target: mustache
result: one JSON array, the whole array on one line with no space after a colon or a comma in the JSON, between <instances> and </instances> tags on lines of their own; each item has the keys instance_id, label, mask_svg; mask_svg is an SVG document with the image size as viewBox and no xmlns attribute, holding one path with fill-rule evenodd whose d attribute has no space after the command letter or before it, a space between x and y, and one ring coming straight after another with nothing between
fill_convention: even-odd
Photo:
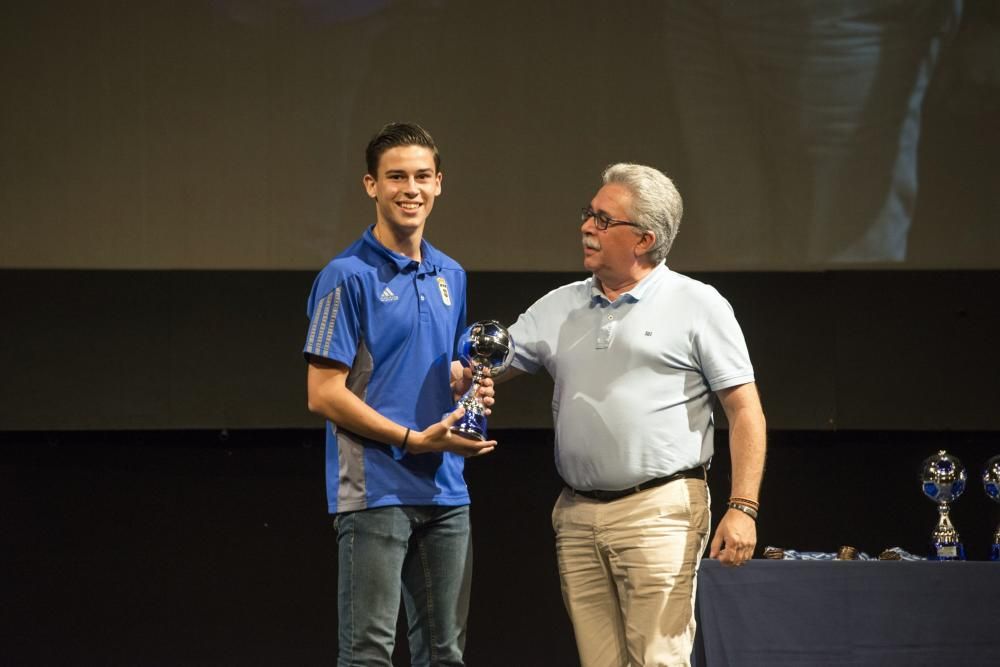
<instances>
[{"instance_id":1,"label":"mustache","mask_svg":"<svg viewBox=\"0 0 1000 667\"><path fill-rule=\"evenodd\" d=\"M581 240L583 246L590 249L596 250L600 250L601 246L598 240L592 237L584 236Z\"/></svg>"}]
</instances>

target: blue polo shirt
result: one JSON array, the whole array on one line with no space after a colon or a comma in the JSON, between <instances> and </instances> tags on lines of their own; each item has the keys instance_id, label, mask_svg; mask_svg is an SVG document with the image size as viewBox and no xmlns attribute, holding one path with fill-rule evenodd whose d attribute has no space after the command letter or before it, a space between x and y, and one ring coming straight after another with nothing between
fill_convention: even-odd
<instances>
[{"instance_id":1,"label":"blue polo shirt","mask_svg":"<svg viewBox=\"0 0 1000 667\"><path fill-rule=\"evenodd\" d=\"M339 362L350 368L346 386L380 414L415 431L425 429L455 407L450 388L450 365L455 356L457 339L465 327L466 275L459 264L425 241L421 242L421 263L387 249L375 239L371 226L362 237L329 263L316 278L308 302L307 313L310 321L304 353ZM391 505L462 505L470 502L463 474L464 458L448 453L414 455L403 452L397 443L387 444L365 439L327 421L326 471L329 512L337 513Z\"/></svg>"}]
</instances>

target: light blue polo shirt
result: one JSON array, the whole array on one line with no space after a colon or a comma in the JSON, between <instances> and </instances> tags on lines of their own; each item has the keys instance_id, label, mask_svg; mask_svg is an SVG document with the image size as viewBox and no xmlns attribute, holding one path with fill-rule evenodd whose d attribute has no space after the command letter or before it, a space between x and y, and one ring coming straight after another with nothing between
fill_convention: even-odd
<instances>
[{"instance_id":1,"label":"light blue polo shirt","mask_svg":"<svg viewBox=\"0 0 1000 667\"><path fill-rule=\"evenodd\" d=\"M450 365L455 356L457 339L465 327L466 276L462 266L423 240L421 246L421 263L387 249L376 240L370 227L361 238L328 264L316 278L308 302L307 313L310 321L304 353L346 364L350 369L346 385L358 396L383 416L413 430L425 429L455 407L450 387ZM470 502L463 475L464 459L449 453L406 455L396 443L388 444L368 440L327 422L326 469L329 512L336 513L392 505L462 505Z\"/></svg>"},{"instance_id":2,"label":"light blue polo shirt","mask_svg":"<svg viewBox=\"0 0 1000 667\"><path fill-rule=\"evenodd\" d=\"M534 303L509 329L517 345L514 367L532 374L544 366L555 382L552 409L556 432L555 458L558 471L567 484L581 490L617 490L709 462L713 454L712 392L755 381L744 337L728 302L712 287L672 271L661 263L633 288L611 302L598 290L593 277L557 288Z\"/></svg>"}]
</instances>

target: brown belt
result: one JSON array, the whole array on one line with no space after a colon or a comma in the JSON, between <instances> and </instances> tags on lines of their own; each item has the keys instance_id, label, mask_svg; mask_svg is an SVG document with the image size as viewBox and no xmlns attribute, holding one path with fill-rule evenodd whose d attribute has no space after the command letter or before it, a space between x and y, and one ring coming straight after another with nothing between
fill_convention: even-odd
<instances>
[{"instance_id":1,"label":"brown belt","mask_svg":"<svg viewBox=\"0 0 1000 667\"><path fill-rule=\"evenodd\" d=\"M612 491L602 490L578 490L567 486L568 490L575 495L603 502L611 502L629 496L638 492L657 487L681 479L707 479L706 471L704 466L698 466L691 469L683 470L668 476L655 478L625 489Z\"/></svg>"}]
</instances>

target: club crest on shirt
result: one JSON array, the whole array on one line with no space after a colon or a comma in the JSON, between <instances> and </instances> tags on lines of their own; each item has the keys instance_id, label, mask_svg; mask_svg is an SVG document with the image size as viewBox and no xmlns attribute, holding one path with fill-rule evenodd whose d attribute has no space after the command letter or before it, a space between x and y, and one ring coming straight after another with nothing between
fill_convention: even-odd
<instances>
[{"instance_id":1,"label":"club crest on shirt","mask_svg":"<svg viewBox=\"0 0 1000 667\"><path fill-rule=\"evenodd\" d=\"M439 276L436 280L443 303L447 306L452 306L448 285L444 277Z\"/></svg>"}]
</instances>

